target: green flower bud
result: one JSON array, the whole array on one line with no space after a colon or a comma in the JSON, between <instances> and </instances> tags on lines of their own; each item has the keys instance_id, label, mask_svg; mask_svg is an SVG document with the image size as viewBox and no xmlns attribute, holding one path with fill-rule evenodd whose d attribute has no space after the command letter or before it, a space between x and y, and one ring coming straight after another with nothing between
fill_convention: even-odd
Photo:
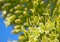
<instances>
[{"instance_id":1,"label":"green flower bud","mask_svg":"<svg viewBox=\"0 0 60 42\"><path fill-rule=\"evenodd\" d=\"M8 11L4 10L3 9L2 14L6 14L7 12Z\"/></svg>"},{"instance_id":2,"label":"green flower bud","mask_svg":"<svg viewBox=\"0 0 60 42\"><path fill-rule=\"evenodd\" d=\"M20 19L16 19L15 22L17 24L21 24L23 21Z\"/></svg>"},{"instance_id":3,"label":"green flower bud","mask_svg":"<svg viewBox=\"0 0 60 42\"><path fill-rule=\"evenodd\" d=\"M30 10L33 14L35 11L35 9L30 9Z\"/></svg>"},{"instance_id":4,"label":"green flower bud","mask_svg":"<svg viewBox=\"0 0 60 42\"><path fill-rule=\"evenodd\" d=\"M4 21L4 22L6 25L6 27L10 25L10 21Z\"/></svg>"},{"instance_id":5,"label":"green flower bud","mask_svg":"<svg viewBox=\"0 0 60 42\"><path fill-rule=\"evenodd\" d=\"M29 10L27 9L29 8L25 8L25 11Z\"/></svg>"},{"instance_id":6,"label":"green flower bud","mask_svg":"<svg viewBox=\"0 0 60 42\"><path fill-rule=\"evenodd\" d=\"M20 35L19 38L20 41L24 41L26 39L24 35Z\"/></svg>"},{"instance_id":7,"label":"green flower bud","mask_svg":"<svg viewBox=\"0 0 60 42\"><path fill-rule=\"evenodd\" d=\"M46 35L42 36L42 41L40 42L48 42L48 40L46 36L44 36Z\"/></svg>"},{"instance_id":8,"label":"green flower bud","mask_svg":"<svg viewBox=\"0 0 60 42\"><path fill-rule=\"evenodd\" d=\"M44 4L44 0L43 2L42 0L40 4Z\"/></svg>"},{"instance_id":9,"label":"green flower bud","mask_svg":"<svg viewBox=\"0 0 60 42\"><path fill-rule=\"evenodd\" d=\"M3 2L5 0L0 0L0 2Z\"/></svg>"},{"instance_id":10,"label":"green flower bud","mask_svg":"<svg viewBox=\"0 0 60 42\"><path fill-rule=\"evenodd\" d=\"M5 23L7 26L14 22L16 18L16 15L11 15L13 16L8 17L5 19Z\"/></svg>"},{"instance_id":11,"label":"green flower bud","mask_svg":"<svg viewBox=\"0 0 60 42\"><path fill-rule=\"evenodd\" d=\"M38 19L38 17L36 16L34 16L34 23L37 23Z\"/></svg>"},{"instance_id":12,"label":"green flower bud","mask_svg":"<svg viewBox=\"0 0 60 42\"><path fill-rule=\"evenodd\" d=\"M13 12L14 10L12 7L9 11L9 12Z\"/></svg>"},{"instance_id":13,"label":"green flower bud","mask_svg":"<svg viewBox=\"0 0 60 42\"><path fill-rule=\"evenodd\" d=\"M5 9L10 9L7 7L10 7L11 3L5 3L2 7L3 11Z\"/></svg>"},{"instance_id":14,"label":"green flower bud","mask_svg":"<svg viewBox=\"0 0 60 42\"><path fill-rule=\"evenodd\" d=\"M17 34L22 30L18 29L14 29L12 32L12 33Z\"/></svg>"},{"instance_id":15,"label":"green flower bud","mask_svg":"<svg viewBox=\"0 0 60 42\"><path fill-rule=\"evenodd\" d=\"M16 19L16 15L12 15L12 16L6 18L6 20L10 20L12 22Z\"/></svg>"},{"instance_id":16,"label":"green flower bud","mask_svg":"<svg viewBox=\"0 0 60 42\"><path fill-rule=\"evenodd\" d=\"M23 12L20 10L16 10L15 13L17 14L21 14Z\"/></svg>"},{"instance_id":17,"label":"green flower bud","mask_svg":"<svg viewBox=\"0 0 60 42\"><path fill-rule=\"evenodd\" d=\"M60 20L60 14L57 18L57 20Z\"/></svg>"},{"instance_id":18,"label":"green flower bud","mask_svg":"<svg viewBox=\"0 0 60 42\"><path fill-rule=\"evenodd\" d=\"M7 13L6 15L7 11L5 10L3 10L2 13L2 17L6 17Z\"/></svg>"},{"instance_id":19,"label":"green flower bud","mask_svg":"<svg viewBox=\"0 0 60 42\"><path fill-rule=\"evenodd\" d=\"M27 11L24 11L23 14L26 18L28 15Z\"/></svg>"},{"instance_id":20,"label":"green flower bud","mask_svg":"<svg viewBox=\"0 0 60 42\"><path fill-rule=\"evenodd\" d=\"M13 28L18 29L22 27L19 25L17 25Z\"/></svg>"},{"instance_id":21,"label":"green flower bud","mask_svg":"<svg viewBox=\"0 0 60 42\"><path fill-rule=\"evenodd\" d=\"M8 13L6 17L10 17L12 14L10 12L9 15Z\"/></svg>"},{"instance_id":22,"label":"green flower bud","mask_svg":"<svg viewBox=\"0 0 60 42\"><path fill-rule=\"evenodd\" d=\"M25 17L23 15L19 15L18 18L21 19Z\"/></svg>"},{"instance_id":23,"label":"green flower bud","mask_svg":"<svg viewBox=\"0 0 60 42\"><path fill-rule=\"evenodd\" d=\"M20 9L21 5L18 4L18 5L13 8L15 9Z\"/></svg>"},{"instance_id":24,"label":"green flower bud","mask_svg":"<svg viewBox=\"0 0 60 42\"><path fill-rule=\"evenodd\" d=\"M50 14L48 13L43 13L43 15L48 16Z\"/></svg>"}]
</instances>

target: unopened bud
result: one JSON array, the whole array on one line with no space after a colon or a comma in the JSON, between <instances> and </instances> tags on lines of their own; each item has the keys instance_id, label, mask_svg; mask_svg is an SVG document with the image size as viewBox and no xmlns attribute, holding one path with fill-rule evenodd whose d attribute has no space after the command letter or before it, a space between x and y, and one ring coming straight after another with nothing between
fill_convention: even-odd
<instances>
[{"instance_id":1,"label":"unopened bud","mask_svg":"<svg viewBox=\"0 0 60 42\"><path fill-rule=\"evenodd\" d=\"M16 10L15 12L16 14L20 14L22 12L20 10Z\"/></svg>"},{"instance_id":2,"label":"unopened bud","mask_svg":"<svg viewBox=\"0 0 60 42\"><path fill-rule=\"evenodd\" d=\"M24 35L20 35L19 38L21 41L26 39Z\"/></svg>"},{"instance_id":3,"label":"unopened bud","mask_svg":"<svg viewBox=\"0 0 60 42\"><path fill-rule=\"evenodd\" d=\"M19 15L18 18L21 19L25 16L22 15Z\"/></svg>"},{"instance_id":4,"label":"unopened bud","mask_svg":"<svg viewBox=\"0 0 60 42\"><path fill-rule=\"evenodd\" d=\"M6 14L7 12L8 11L4 10L3 9L2 14Z\"/></svg>"},{"instance_id":5,"label":"unopened bud","mask_svg":"<svg viewBox=\"0 0 60 42\"><path fill-rule=\"evenodd\" d=\"M36 10L32 9L31 9L29 10L33 12L32 13Z\"/></svg>"},{"instance_id":6,"label":"unopened bud","mask_svg":"<svg viewBox=\"0 0 60 42\"><path fill-rule=\"evenodd\" d=\"M17 19L16 18L15 23L20 24L18 23L22 23L22 20L21 19Z\"/></svg>"},{"instance_id":7,"label":"unopened bud","mask_svg":"<svg viewBox=\"0 0 60 42\"><path fill-rule=\"evenodd\" d=\"M28 15L29 14L25 11L24 10L23 14L26 18Z\"/></svg>"},{"instance_id":8,"label":"unopened bud","mask_svg":"<svg viewBox=\"0 0 60 42\"><path fill-rule=\"evenodd\" d=\"M13 28L20 28L21 26L20 25L17 25Z\"/></svg>"},{"instance_id":9,"label":"unopened bud","mask_svg":"<svg viewBox=\"0 0 60 42\"><path fill-rule=\"evenodd\" d=\"M11 3L5 3L2 7L2 9L4 9L8 8L9 5L10 7Z\"/></svg>"},{"instance_id":10,"label":"unopened bud","mask_svg":"<svg viewBox=\"0 0 60 42\"><path fill-rule=\"evenodd\" d=\"M20 5L18 5L13 8L15 9L19 9L20 7Z\"/></svg>"}]
</instances>

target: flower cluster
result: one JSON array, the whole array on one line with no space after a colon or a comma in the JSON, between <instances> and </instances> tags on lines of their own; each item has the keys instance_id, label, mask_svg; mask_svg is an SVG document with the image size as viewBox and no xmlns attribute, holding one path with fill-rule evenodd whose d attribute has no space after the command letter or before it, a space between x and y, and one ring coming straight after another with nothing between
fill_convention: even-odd
<instances>
[{"instance_id":1,"label":"flower cluster","mask_svg":"<svg viewBox=\"0 0 60 42\"><path fill-rule=\"evenodd\" d=\"M60 42L60 0L0 0L0 10L1 10L3 14L2 15L5 19L4 24L5 22L6 26L12 25L16 25L15 26L13 30L12 33L17 34L19 34L19 37L18 42ZM22 34L19 33L23 32L22 33Z\"/></svg>"}]
</instances>

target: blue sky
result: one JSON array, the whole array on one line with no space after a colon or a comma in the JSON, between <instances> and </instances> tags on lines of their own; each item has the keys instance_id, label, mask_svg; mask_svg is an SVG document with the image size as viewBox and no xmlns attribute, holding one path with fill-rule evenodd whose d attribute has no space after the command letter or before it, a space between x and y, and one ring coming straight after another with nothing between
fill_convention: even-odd
<instances>
[{"instance_id":1,"label":"blue sky","mask_svg":"<svg viewBox=\"0 0 60 42\"><path fill-rule=\"evenodd\" d=\"M17 40L18 39L18 35L16 34L12 34L11 32L13 28L13 26L10 26L6 28L5 24L4 23L4 19L1 17L2 13L0 10L0 42L8 42L8 39L13 40Z\"/></svg>"}]
</instances>

